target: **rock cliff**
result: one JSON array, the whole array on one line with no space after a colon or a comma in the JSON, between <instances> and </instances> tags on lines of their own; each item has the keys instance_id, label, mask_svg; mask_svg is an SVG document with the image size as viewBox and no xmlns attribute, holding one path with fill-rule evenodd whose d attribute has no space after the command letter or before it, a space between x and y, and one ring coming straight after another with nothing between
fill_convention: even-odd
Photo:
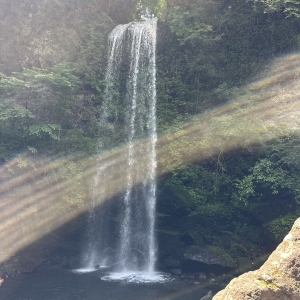
<instances>
[{"instance_id":1,"label":"rock cliff","mask_svg":"<svg viewBox=\"0 0 300 300\"><path fill-rule=\"evenodd\" d=\"M249 300L253 299L266 300L274 299L279 300L293 300L300 299L300 218L298 218L294 224L289 234L285 237L283 241L271 255L261 268L255 271L248 272L232 280L225 289L216 294L213 298L213 300Z\"/></svg>"}]
</instances>

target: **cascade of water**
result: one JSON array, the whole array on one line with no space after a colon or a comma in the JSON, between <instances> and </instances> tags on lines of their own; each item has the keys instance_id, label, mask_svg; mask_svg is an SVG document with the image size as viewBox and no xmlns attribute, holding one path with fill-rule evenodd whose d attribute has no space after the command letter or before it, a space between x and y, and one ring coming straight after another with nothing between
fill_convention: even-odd
<instances>
[{"instance_id":1,"label":"cascade of water","mask_svg":"<svg viewBox=\"0 0 300 300\"><path fill-rule=\"evenodd\" d=\"M147 18L143 21L117 26L111 33L109 37L109 55L106 79L105 99L100 124L102 135L101 149L105 149L105 144L109 139L113 125L111 107L118 105L124 108L124 112L122 116L123 128L123 142L127 145L125 189L121 202L121 211L122 219L119 232L120 238L120 244L117 252L112 260L118 264L120 272L134 272L141 271L150 274L154 272L156 257L155 226L156 178L156 155L155 148L157 139L156 126L156 30L157 19ZM101 164L94 179L94 197L90 214L88 250L87 259L89 267L99 264L104 264L108 257L109 239L107 204L102 205L101 210L97 211L98 199L105 199L105 183L108 179L105 164ZM148 141L139 146L138 140L142 138ZM94 229L100 225L104 230ZM143 157L143 162L140 161L139 157Z\"/></svg>"},{"instance_id":2,"label":"cascade of water","mask_svg":"<svg viewBox=\"0 0 300 300\"><path fill-rule=\"evenodd\" d=\"M121 229L121 245L119 255L119 259L122 271L140 271L153 272L155 263L155 240L154 235L155 215L156 184L155 179L156 163L155 146L157 138L156 133L156 72L155 59L156 37L156 19L149 19L143 22L133 23L128 27L128 39L130 42L130 65L128 73L128 78L126 86L127 118L127 131L126 129L128 148L127 161L128 167L126 191L124 197L124 216ZM147 149L141 149L133 143L142 136L148 138ZM140 157L143 150L144 162L142 166L137 162L136 157ZM142 182L138 185L134 184L143 178Z\"/></svg>"}]
</instances>

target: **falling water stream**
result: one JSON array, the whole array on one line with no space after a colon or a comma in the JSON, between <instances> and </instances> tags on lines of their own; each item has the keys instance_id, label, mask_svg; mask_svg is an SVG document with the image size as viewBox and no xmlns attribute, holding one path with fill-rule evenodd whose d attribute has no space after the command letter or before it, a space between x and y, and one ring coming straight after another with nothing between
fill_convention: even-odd
<instances>
[{"instance_id":1,"label":"falling water stream","mask_svg":"<svg viewBox=\"0 0 300 300\"><path fill-rule=\"evenodd\" d=\"M109 204L103 204L98 208L99 199L106 199L106 189L109 184L105 165L100 164L94 179L93 201L89 217L88 241L84 256L86 271L92 270L98 267L110 267L114 265L114 278L121 278L131 276L143 276L156 278L155 273L156 253L155 228L156 177L156 154L155 149L157 140L156 125L156 32L157 22L156 18L145 18L145 20L117 26L109 35L109 55L106 76L106 82L105 97L100 124L102 135L100 146L103 152L114 127L112 119L112 107L118 105L124 109L123 116L123 143L127 146L126 163L125 190L119 202L119 208L121 219L118 232L119 240L115 251L110 251L116 245L111 245L110 235L114 235L115 229L111 229L109 225ZM146 146L139 147L137 142L141 139L146 140ZM143 157L143 162L137 160L136 157Z\"/></svg>"},{"instance_id":2,"label":"falling water stream","mask_svg":"<svg viewBox=\"0 0 300 300\"><path fill-rule=\"evenodd\" d=\"M151 19L143 22L129 24L127 31L131 42L130 57L130 67L128 77L126 99L127 97L128 109L127 135L128 143L128 162L127 185L124 200L125 213L124 215L121 233L121 246L119 255L122 271L145 271L153 274L155 262L155 241L154 237L155 207L156 188L155 177L156 164L155 145L157 139L156 132L156 77L155 58L156 36L156 20ZM149 144L147 151L144 155L145 163L142 170L135 160L136 155L135 151L139 151L138 147L133 147L133 143L141 134L146 135L149 139ZM134 184L140 177L145 178L139 186L135 186Z\"/></svg>"}]
</instances>

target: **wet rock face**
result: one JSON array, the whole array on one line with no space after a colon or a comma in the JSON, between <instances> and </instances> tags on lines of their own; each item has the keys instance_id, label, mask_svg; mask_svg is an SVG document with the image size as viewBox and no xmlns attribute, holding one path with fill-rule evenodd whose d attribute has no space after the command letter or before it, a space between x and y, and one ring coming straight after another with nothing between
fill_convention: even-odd
<instances>
[{"instance_id":1,"label":"wet rock face","mask_svg":"<svg viewBox=\"0 0 300 300\"><path fill-rule=\"evenodd\" d=\"M294 224L289 234L285 237L283 241L271 255L261 268L255 271L248 272L232 280L226 288L214 296L213 300L229 300L233 299L238 300L249 300L253 299L268 300L272 299L281 300L300 300L300 218L298 218Z\"/></svg>"}]
</instances>

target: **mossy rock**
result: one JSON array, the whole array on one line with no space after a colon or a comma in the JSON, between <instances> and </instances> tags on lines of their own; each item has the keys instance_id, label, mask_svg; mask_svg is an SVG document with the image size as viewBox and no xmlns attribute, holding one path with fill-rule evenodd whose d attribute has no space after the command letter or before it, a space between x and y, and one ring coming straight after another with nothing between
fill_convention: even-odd
<instances>
[{"instance_id":1,"label":"mossy rock","mask_svg":"<svg viewBox=\"0 0 300 300\"><path fill-rule=\"evenodd\" d=\"M223 266L228 267L232 267L232 268L236 267L236 263L234 259L223 249L219 247L211 246L207 247L209 248L213 255L214 256L211 261L212 264L223 264Z\"/></svg>"},{"instance_id":2,"label":"mossy rock","mask_svg":"<svg viewBox=\"0 0 300 300\"><path fill-rule=\"evenodd\" d=\"M193 246L188 246L185 248L184 255L185 259L202 263L209 265L217 265L219 266L232 268L236 267L236 263L232 257L223 249L215 246L199 246L191 245Z\"/></svg>"},{"instance_id":3,"label":"mossy rock","mask_svg":"<svg viewBox=\"0 0 300 300\"><path fill-rule=\"evenodd\" d=\"M263 225L263 226L265 233L269 239L277 244L279 244L284 239L285 235L289 232L293 225L295 221L299 216L299 212L298 214L288 214L282 217L277 218L271 221L264 224Z\"/></svg>"}]
</instances>

